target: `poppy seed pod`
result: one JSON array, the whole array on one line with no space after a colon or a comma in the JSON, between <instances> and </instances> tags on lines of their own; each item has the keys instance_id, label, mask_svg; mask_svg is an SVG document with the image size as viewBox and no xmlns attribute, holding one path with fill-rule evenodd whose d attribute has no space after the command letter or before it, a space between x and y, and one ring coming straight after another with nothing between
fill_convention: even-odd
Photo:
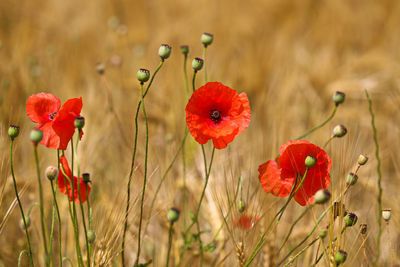
<instances>
[{"instance_id":1,"label":"poppy seed pod","mask_svg":"<svg viewBox=\"0 0 400 267\"><path fill-rule=\"evenodd\" d=\"M189 46L185 45L183 45L180 47L182 54L187 55L189 52Z\"/></svg>"},{"instance_id":2,"label":"poppy seed pod","mask_svg":"<svg viewBox=\"0 0 400 267\"><path fill-rule=\"evenodd\" d=\"M205 48L206 46L207 48L207 46L212 44L213 40L213 35L209 33L203 33L201 37L201 41Z\"/></svg>"},{"instance_id":3,"label":"poppy seed pod","mask_svg":"<svg viewBox=\"0 0 400 267\"><path fill-rule=\"evenodd\" d=\"M58 169L56 167L52 166L48 166L45 171L45 176L51 181L55 179L58 175Z\"/></svg>"},{"instance_id":4,"label":"poppy seed pod","mask_svg":"<svg viewBox=\"0 0 400 267\"><path fill-rule=\"evenodd\" d=\"M163 60L167 59L170 56L171 52L171 47L167 44L161 44L161 45L158 51L158 54L161 58Z\"/></svg>"},{"instance_id":5,"label":"poppy seed pod","mask_svg":"<svg viewBox=\"0 0 400 267\"><path fill-rule=\"evenodd\" d=\"M150 76L150 71L146 69L139 69L137 73L137 79L142 83L147 82L149 80Z\"/></svg>"},{"instance_id":6,"label":"poppy seed pod","mask_svg":"<svg viewBox=\"0 0 400 267\"><path fill-rule=\"evenodd\" d=\"M324 230L320 230L319 233L318 232L320 238L323 239L327 236L327 231L325 228Z\"/></svg>"},{"instance_id":7,"label":"poppy seed pod","mask_svg":"<svg viewBox=\"0 0 400 267\"><path fill-rule=\"evenodd\" d=\"M87 236L88 242L92 244L92 242L93 244L96 238L96 235L94 231L92 230L88 230L87 232Z\"/></svg>"},{"instance_id":8,"label":"poppy seed pod","mask_svg":"<svg viewBox=\"0 0 400 267\"><path fill-rule=\"evenodd\" d=\"M87 183L90 182L90 174L88 173L83 173L82 176L83 182Z\"/></svg>"},{"instance_id":9,"label":"poppy seed pod","mask_svg":"<svg viewBox=\"0 0 400 267\"><path fill-rule=\"evenodd\" d=\"M245 211L246 207L246 205L244 201L243 200L239 200L238 205L238 211L241 213Z\"/></svg>"},{"instance_id":10,"label":"poppy seed pod","mask_svg":"<svg viewBox=\"0 0 400 267\"><path fill-rule=\"evenodd\" d=\"M30 227L31 223L31 219L29 215L25 215L24 217L25 217L26 228L28 229ZM25 226L24 221L21 217L19 224L19 225L21 229L21 230L25 230Z\"/></svg>"},{"instance_id":11,"label":"poppy seed pod","mask_svg":"<svg viewBox=\"0 0 400 267\"><path fill-rule=\"evenodd\" d=\"M331 195L329 191L325 189L320 189L315 195L315 203L320 204L326 203L330 199Z\"/></svg>"},{"instance_id":12,"label":"poppy seed pod","mask_svg":"<svg viewBox=\"0 0 400 267\"><path fill-rule=\"evenodd\" d=\"M365 165L367 163L368 159L368 157L362 154L360 154L358 158L358 164L361 165Z\"/></svg>"},{"instance_id":13,"label":"poppy seed pod","mask_svg":"<svg viewBox=\"0 0 400 267\"><path fill-rule=\"evenodd\" d=\"M96 66L96 71L99 73L97 74L103 75L105 72L105 64L103 63L97 63Z\"/></svg>"},{"instance_id":14,"label":"poppy seed pod","mask_svg":"<svg viewBox=\"0 0 400 267\"><path fill-rule=\"evenodd\" d=\"M192 67L195 71L196 72L202 69L204 61L203 60L203 59L196 57L198 58L194 58L192 62Z\"/></svg>"},{"instance_id":15,"label":"poppy seed pod","mask_svg":"<svg viewBox=\"0 0 400 267\"><path fill-rule=\"evenodd\" d=\"M361 234L365 235L367 232L367 224L361 224L360 226L360 230Z\"/></svg>"},{"instance_id":16,"label":"poppy seed pod","mask_svg":"<svg viewBox=\"0 0 400 267\"><path fill-rule=\"evenodd\" d=\"M339 265L345 262L347 258L347 253L345 251L341 250L340 250L335 254L334 259L337 265Z\"/></svg>"},{"instance_id":17,"label":"poppy seed pod","mask_svg":"<svg viewBox=\"0 0 400 267\"><path fill-rule=\"evenodd\" d=\"M75 127L79 129L80 130L84 127L85 123L85 118L81 116L79 116L75 118L74 123Z\"/></svg>"},{"instance_id":18,"label":"poppy seed pod","mask_svg":"<svg viewBox=\"0 0 400 267\"><path fill-rule=\"evenodd\" d=\"M168 220L170 223L174 223L175 222L179 219L180 211L176 208L172 208L168 211L167 216Z\"/></svg>"},{"instance_id":19,"label":"poppy seed pod","mask_svg":"<svg viewBox=\"0 0 400 267\"><path fill-rule=\"evenodd\" d=\"M356 184L358 179L358 175L351 172L350 172L347 177L346 180L346 185L352 185Z\"/></svg>"},{"instance_id":20,"label":"poppy seed pod","mask_svg":"<svg viewBox=\"0 0 400 267\"><path fill-rule=\"evenodd\" d=\"M391 216L391 209L385 209L383 210L382 211L382 218L387 222L390 220Z\"/></svg>"},{"instance_id":21,"label":"poppy seed pod","mask_svg":"<svg viewBox=\"0 0 400 267\"><path fill-rule=\"evenodd\" d=\"M344 136L345 134L346 136L347 131L346 127L342 125L338 125L334 127L333 132L333 136L335 137L339 137L339 138Z\"/></svg>"},{"instance_id":22,"label":"poppy seed pod","mask_svg":"<svg viewBox=\"0 0 400 267\"><path fill-rule=\"evenodd\" d=\"M353 213L348 213L344 218L345 225L348 227L350 227L356 224L356 223L358 219L357 215Z\"/></svg>"},{"instance_id":23,"label":"poppy seed pod","mask_svg":"<svg viewBox=\"0 0 400 267\"><path fill-rule=\"evenodd\" d=\"M14 125L10 125L10 126L8 130L8 134L12 140L18 136L19 134L19 127Z\"/></svg>"},{"instance_id":24,"label":"poppy seed pod","mask_svg":"<svg viewBox=\"0 0 400 267\"><path fill-rule=\"evenodd\" d=\"M313 167L316 163L316 158L311 156L307 156L305 160L305 164L307 168L309 168Z\"/></svg>"},{"instance_id":25,"label":"poppy seed pod","mask_svg":"<svg viewBox=\"0 0 400 267\"><path fill-rule=\"evenodd\" d=\"M336 106L337 106L345 101L345 94L343 92L337 91L336 91L333 96L333 100Z\"/></svg>"},{"instance_id":26,"label":"poppy seed pod","mask_svg":"<svg viewBox=\"0 0 400 267\"><path fill-rule=\"evenodd\" d=\"M30 138L32 142L36 145L43 139L43 132L41 130L37 129L33 129L30 134Z\"/></svg>"}]
</instances>

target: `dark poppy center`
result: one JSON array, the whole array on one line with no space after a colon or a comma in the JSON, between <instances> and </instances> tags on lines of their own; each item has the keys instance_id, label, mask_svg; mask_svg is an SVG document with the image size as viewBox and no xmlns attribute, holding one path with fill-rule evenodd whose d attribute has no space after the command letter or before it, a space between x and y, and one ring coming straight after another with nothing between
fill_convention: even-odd
<instances>
[{"instance_id":1,"label":"dark poppy center","mask_svg":"<svg viewBox=\"0 0 400 267\"><path fill-rule=\"evenodd\" d=\"M210 112L210 117L212 121L216 122L216 123L221 121L221 114L218 110L214 110Z\"/></svg>"},{"instance_id":2,"label":"dark poppy center","mask_svg":"<svg viewBox=\"0 0 400 267\"><path fill-rule=\"evenodd\" d=\"M52 121L55 116L57 112L56 112L49 114L50 121L51 119Z\"/></svg>"}]
</instances>

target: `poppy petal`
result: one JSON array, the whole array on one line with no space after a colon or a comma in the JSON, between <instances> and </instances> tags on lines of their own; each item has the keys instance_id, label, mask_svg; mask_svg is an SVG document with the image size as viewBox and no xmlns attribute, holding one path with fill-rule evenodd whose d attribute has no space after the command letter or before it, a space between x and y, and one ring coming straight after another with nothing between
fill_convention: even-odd
<instances>
[{"instance_id":1,"label":"poppy petal","mask_svg":"<svg viewBox=\"0 0 400 267\"><path fill-rule=\"evenodd\" d=\"M267 193L271 193L276 196L284 197L289 195L294 183L294 179L290 177L281 180L281 172L276 161L271 160L259 166L259 179L261 183L263 190Z\"/></svg>"},{"instance_id":2,"label":"poppy petal","mask_svg":"<svg viewBox=\"0 0 400 267\"><path fill-rule=\"evenodd\" d=\"M42 92L31 96L27 99L26 108L26 112L28 116L33 122L40 123L45 123L51 121L51 117L50 116L59 110L61 104L60 100L55 96L51 94L45 93Z\"/></svg>"}]
</instances>

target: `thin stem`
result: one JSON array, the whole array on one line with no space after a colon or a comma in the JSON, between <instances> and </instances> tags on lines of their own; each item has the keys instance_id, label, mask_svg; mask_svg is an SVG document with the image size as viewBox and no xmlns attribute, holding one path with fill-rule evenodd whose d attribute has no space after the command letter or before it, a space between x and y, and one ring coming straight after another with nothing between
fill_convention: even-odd
<instances>
[{"instance_id":1,"label":"thin stem","mask_svg":"<svg viewBox=\"0 0 400 267\"><path fill-rule=\"evenodd\" d=\"M92 227L92 211L90 205L89 197L88 186L85 187L86 191L87 201L86 200L87 204L88 220L89 228L90 230L94 229ZM89 243L89 260L91 256L92 245L93 244Z\"/></svg>"},{"instance_id":2,"label":"thin stem","mask_svg":"<svg viewBox=\"0 0 400 267\"><path fill-rule=\"evenodd\" d=\"M153 74L141 100L138 101L135 117L134 124L135 122L135 131L133 151L130 170L127 187L127 199L125 212L124 227L122 239L122 246L121 257L122 267L125 267L125 251L126 235L128 227L128 220L130 208L130 195L131 183L133 175L134 168L137 148L138 132L139 129L138 124L138 116L140 109L140 108L142 101L148 92L149 89L156 75L161 68L164 62L162 59L157 68Z\"/></svg>"},{"instance_id":3,"label":"thin stem","mask_svg":"<svg viewBox=\"0 0 400 267\"><path fill-rule=\"evenodd\" d=\"M197 72L196 69L193 74L192 83L192 88L193 92L194 92L196 88L195 85L195 80Z\"/></svg>"},{"instance_id":4,"label":"thin stem","mask_svg":"<svg viewBox=\"0 0 400 267\"><path fill-rule=\"evenodd\" d=\"M169 230L168 245L167 258L166 263L166 267L168 267L169 263L171 247L172 247L172 241L173 227L173 223L170 223Z\"/></svg>"},{"instance_id":5,"label":"thin stem","mask_svg":"<svg viewBox=\"0 0 400 267\"><path fill-rule=\"evenodd\" d=\"M25 232L27 240L28 250L28 259L29 265L33 267L34 266L33 261L33 257L30 240L29 236L28 229L26 222L26 220L23 209L22 204L19 197L17 185L14 172L13 163L13 152L12 154L13 148L13 139L11 139L10 146L10 167L13 180L13 183L16 196L20 210L22 218L24 225Z\"/></svg>"},{"instance_id":6,"label":"thin stem","mask_svg":"<svg viewBox=\"0 0 400 267\"><path fill-rule=\"evenodd\" d=\"M293 257L284 265L284 267L288 266L298 257L302 254L317 241L319 240L319 238L315 238L314 240L309 243L311 244L309 244Z\"/></svg>"},{"instance_id":7,"label":"thin stem","mask_svg":"<svg viewBox=\"0 0 400 267\"><path fill-rule=\"evenodd\" d=\"M338 105L335 105L333 110L330 116L323 122L319 125L313 128L302 135L296 138L295 140L303 139L305 137L317 130L321 128L329 122L334 116L337 110Z\"/></svg>"},{"instance_id":8,"label":"thin stem","mask_svg":"<svg viewBox=\"0 0 400 267\"><path fill-rule=\"evenodd\" d=\"M46 233L45 226L44 209L43 204L44 206L43 195L42 186L40 176L40 171L38 155L37 149L37 145L34 144L34 149L35 161L37 173L38 183L39 187L40 207L41 223L42 235L45 252L46 257L45 262L47 267L49 264L48 258L49 254L48 251Z\"/></svg>"},{"instance_id":9,"label":"thin stem","mask_svg":"<svg viewBox=\"0 0 400 267\"><path fill-rule=\"evenodd\" d=\"M203 54L204 70L204 78L206 84L208 81L207 75L206 60L206 56L207 46L204 46L203 50Z\"/></svg>"},{"instance_id":10,"label":"thin stem","mask_svg":"<svg viewBox=\"0 0 400 267\"><path fill-rule=\"evenodd\" d=\"M24 254L28 254L28 260L29 258L29 252L26 250L22 250L19 255L18 260L18 267L22 266L21 265L22 257Z\"/></svg>"},{"instance_id":11,"label":"thin stem","mask_svg":"<svg viewBox=\"0 0 400 267\"><path fill-rule=\"evenodd\" d=\"M148 153L148 145L149 141L148 124L147 116L145 108L144 97L143 87L143 83L140 83L141 98L142 106L142 110L145 122L145 149L144 170L144 175L142 192L141 201L140 215L138 233L138 250L135 265L138 265L140 256L141 248L141 232L142 228L143 214L144 200L146 187L147 179L147 175Z\"/></svg>"},{"instance_id":12,"label":"thin stem","mask_svg":"<svg viewBox=\"0 0 400 267\"><path fill-rule=\"evenodd\" d=\"M375 154L377 161L377 170L378 178L377 182L378 188L378 195L377 200L379 208L379 212L377 218L378 225L377 244L377 252L376 257L374 262L374 266L378 266L378 264L381 252L380 244L381 240L382 230L382 220L381 216L383 208L382 205L382 197L383 191L381 183L382 177L381 166L381 162L379 154L379 144L377 134L377 129L375 123L375 115L372 108L372 101L366 89L365 92L368 102L369 106L369 110L371 118L371 125L373 132L373 137L375 145Z\"/></svg>"},{"instance_id":13,"label":"thin stem","mask_svg":"<svg viewBox=\"0 0 400 267\"><path fill-rule=\"evenodd\" d=\"M58 231L59 249L60 263L60 267L62 267L62 258L61 241L61 219L59 211L59 209L56 197L56 190L54 187L53 180L51 180L51 186L53 195L53 199L57 214L58 222Z\"/></svg>"},{"instance_id":14,"label":"thin stem","mask_svg":"<svg viewBox=\"0 0 400 267\"><path fill-rule=\"evenodd\" d=\"M187 54L184 54L184 58L183 69L184 77L186 92L186 97L187 101L189 98L189 94L190 94L189 90L189 86L187 70L187 60L188 58Z\"/></svg>"},{"instance_id":15,"label":"thin stem","mask_svg":"<svg viewBox=\"0 0 400 267\"><path fill-rule=\"evenodd\" d=\"M52 253L52 245L54 233L55 217L55 206L53 201L52 213L51 224L50 236L49 243L49 262L50 266L53 266Z\"/></svg>"}]
</instances>

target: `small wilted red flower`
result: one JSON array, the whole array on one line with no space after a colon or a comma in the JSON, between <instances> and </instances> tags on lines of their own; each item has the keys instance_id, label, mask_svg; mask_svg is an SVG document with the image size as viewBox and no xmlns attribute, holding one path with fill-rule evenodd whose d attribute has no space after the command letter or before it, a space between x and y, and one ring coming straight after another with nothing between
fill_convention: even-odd
<instances>
[{"instance_id":1,"label":"small wilted red flower","mask_svg":"<svg viewBox=\"0 0 400 267\"><path fill-rule=\"evenodd\" d=\"M61 156L60 159L61 166L60 167L58 179L58 185L60 192L66 195L68 194L70 202L71 201L75 201L76 203L80 203L80 201L78 191L78 179L75 175L73 178L74 186L74 192L72 192L72 187L70 183L71 180L72 182L72 174L65 156ZM79 179L79 183L80 196L83 204L87 199L87 193L88 193L89 194L91 189L88 183L85 183L81 177ZM64 177L62 170L64 170L66 175L69 177ZM66 180L67 184L66 186L65 182ZM86 186L87 188L87 192L86 191Z\"/></svg>"},{"instance_id":2,"label":"small wilted red flower","mask_svg":"<svg viewBox=\"0 0 400 267\"><path fill-rule=\"evenodd\" d=\"M190 132L197 142L204 145L211 138L216 149L222 149L226 147L228 143L232 142L236 136L244 131L249 125L251 115L249 101L245 93L238 94L237 91L230 88L218 82L208 82L208 83L194 91L186 107L186 121Z\"/></svg>"},{"instance_id":3,"label":"small wilted red flower","mask_svg":"<svg viewBox=\"0 0 400 267\"><path fill-rule=\"evenodd\" d=\"M42 92L31 96L27 99L26 108L26 112L29 118L34 122L39 123L39 125L34 129L40 129L43 133L43 138L40 144L50 148L65 150L74 133L75 129L74 122L75 118L79 116L82 108L82 97L68 100L60 109L61 101L54 95Z\"/></svg>"},{"instance_id":4,"label":"small wilted red flower","mask_svg":"<svg viewBox=\"0 0 400 267\"><path fill-rule=\"evenodd\" d=\"M302 206L314 203L314 196L317 191L321 189L326 189L330 183L330 177L329 173L332 166L332 161L325 151L319 147L305 140L297 140L295 141L290 141L282 145L280 149L280 154L275 161L270 160L259 166L259 180L264 191L279 197L285 197L289 195L294 185L299 184L306 170L305 160L307 156L313 156L316 160L316 164L308 170L306 177L302 185L294 196L294 199Z\"/></svg>"},{"instance_id":5,"label":"small wilted red flower","mask_svg":"<svg viewBox=\"0 0 400 267\"><path fill-rule=\"evenodd\" d=\"M240 220L234 220L233 222L233 226L237 228L241 228L247 230L252 228L259 219L257 216L253 218L253 217L247 215L243 215L238 219Z\"/></svg>"}]
</instances>

